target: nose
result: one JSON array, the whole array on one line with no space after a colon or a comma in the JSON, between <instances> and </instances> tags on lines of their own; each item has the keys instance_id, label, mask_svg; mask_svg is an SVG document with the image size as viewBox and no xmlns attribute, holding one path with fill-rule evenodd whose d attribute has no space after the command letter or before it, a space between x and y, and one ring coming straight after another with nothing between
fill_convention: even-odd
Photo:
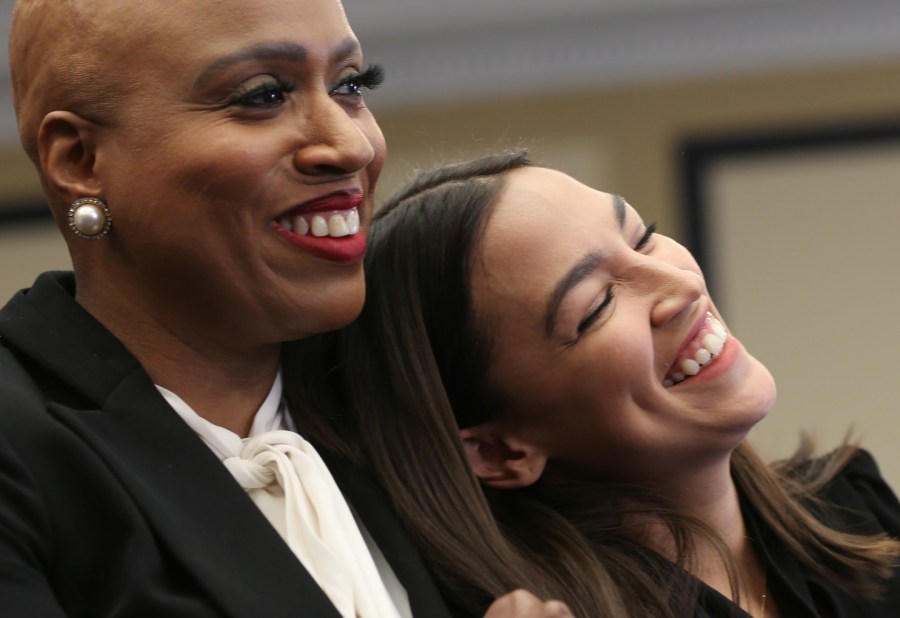
<instances>
[{"instance_id":1,"label":"nose","mask_svg":"<svg viewBox=\"0 0 900 618\"><path fill-rule=\"evenodd\" d=\"M313 177L325 177L344 176L356 173L366 167L374 158L376 154L375 147L357 119L337 102L326 95L325 100L310 108L305 125L306 139L301 147L297 148L294 154L294 165L302 174Z\"/></svg>"},{"instance_id":2,"label":"nose","mask_svg":"<svg viewBox=\"0 0 900 618\"><path fill-rule=\"evenodd\" d=\"M699 270L650 259L642 268L642 276L652 303L650 315L652 327L661 327L693 307L696 302L706 294L705 280Z\"/></svg>"}]
</instances>

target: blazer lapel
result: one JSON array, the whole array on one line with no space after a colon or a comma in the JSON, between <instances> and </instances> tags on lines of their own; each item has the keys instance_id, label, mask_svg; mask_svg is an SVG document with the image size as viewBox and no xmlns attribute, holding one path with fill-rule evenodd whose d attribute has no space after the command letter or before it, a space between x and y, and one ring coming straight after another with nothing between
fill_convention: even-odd
<instances>
[{"instance_id":1,"label":"blazer lapel","mask_svg":"<svg viewBox=\"0 0 900 618\"><path fill-rule=\"evenodd\" d=\"M408 595L413 615L434 618L450 618L451 614L445 602L410 537L382 491L367 474L342 458L320 448L319 452L346 498L363 522L406 590Z\"/></svg>"},{"instance_id":2,"label":"blazer lapel","mask_svg":"<svg viewBox=\"0 0 900 618\"><path fill-rule=\"evenodd\" d=\"M241 617L339 618L338 612L275 531L208 448L168 406L139 364L110 333L75 303L71 292L44 275L27 295L17 295L0 314L0 333L12 348L70 386L79 396L66 390L65 404L51 403L47 409L96 451L124 486L168 550L179 559L229 615Z\"/></svg>"},{"instance_id":3,"label":"blazer lapel","mask_svg":"<svg viewBox=\"0 0 900 618\"><path fill-rule=\"evenodd\" d=\"M164 402L143 372L134 372L111 394L102 410L75 410L52 404L50 411L80 435L107 463L130 493L168 549L179 558L221 605L236 616L330 617L339 618L337 611L280 537L212 453Z\"/></svg>"}]
</instances>

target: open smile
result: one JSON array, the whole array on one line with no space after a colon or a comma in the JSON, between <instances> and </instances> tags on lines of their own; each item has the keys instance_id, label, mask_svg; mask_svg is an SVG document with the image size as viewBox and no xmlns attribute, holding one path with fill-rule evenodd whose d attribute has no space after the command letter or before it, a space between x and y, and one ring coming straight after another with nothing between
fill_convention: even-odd
<instances>
[{"instance_id":1,"label":"open smile","mask_svg":"<svg viewBox=\"0 0 900 618\"><path fill-rule=\"evenodd\" d=\"M719 320L714 317L711 312L707 312L701 325L694 337L684 346L663 380L663 385L669 387L682 382L698 374L723 352L728 336L726 329Z\"/></svg>"},{"instance_id":2,"label":"open smile","mask_svg":"<svg viewBox=\"0 0 900 618\"><path fill-rule=\"evenodd\" d=\"M278 216L270 225L283 238L296 247L319 258L341 263L353 263L362 259L366 248L365 234L361 232L359 209L364 200L364 193L358 189L351 189L332 193L301 204Z\"/></svg>"},{"instance_id":3,"label":"open smile","mask_svg":"<svg viewBox=\"0 0 900 618\"><path fill-rule=\"evenodd\" d=\"M359 207L363 203L364 197L362 190L355 189L344 191L338 191L304 203L277 217L274 223L285 231L301 236L340 238L358 233L360 229Z\"/></svg>"},{"instance_id":4,"label":"open smile","mask_svg":"<svg viewBox=\"0 0 900 618\"><path fill-rule=\"evenodd\" d=\"M336 211L329 213L311 213L281 216L276 220L276 224L288 231L302 236L309 235L316 237L323 237L327 236L335 238L356 234L360 228L360 219L358 209L354 208L348 210Z\"/></svg>"}]
</instances>

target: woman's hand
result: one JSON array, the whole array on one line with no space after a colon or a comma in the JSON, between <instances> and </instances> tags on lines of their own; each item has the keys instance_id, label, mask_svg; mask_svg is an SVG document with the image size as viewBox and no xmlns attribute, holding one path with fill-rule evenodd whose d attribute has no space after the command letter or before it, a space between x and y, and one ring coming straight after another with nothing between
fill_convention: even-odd
<instances>
[{"instance_id":1,"label":"woman's hand","mask_svg":"<svg viewBox=\"0 0 900 618\"><path fill-rule=\"evenodd\" d=\"M565 604L560 601L542 601L530 592L520 589L509 593L501 597L491 604L484 618L574 618L573 614Z\"/></svg>"}]
</instances>

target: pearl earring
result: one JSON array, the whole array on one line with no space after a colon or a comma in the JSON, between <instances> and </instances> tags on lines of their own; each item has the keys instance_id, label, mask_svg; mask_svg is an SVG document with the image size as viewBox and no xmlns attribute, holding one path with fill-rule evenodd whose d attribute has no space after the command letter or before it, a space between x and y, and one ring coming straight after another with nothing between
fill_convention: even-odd
<instances>
[{"instance_id":1,"label":"pearl earring","mask_svg":"<svg viewBox=\"0 0 900 618\"><path fill-rule=\"evenodd\" d=\"M112 224L111 214L106 204L100 199L92 197L82 197L73 202L68 212L69 227L79 238L90 240L97 240L108 234Z\"/></svg>"}]
</instances>

